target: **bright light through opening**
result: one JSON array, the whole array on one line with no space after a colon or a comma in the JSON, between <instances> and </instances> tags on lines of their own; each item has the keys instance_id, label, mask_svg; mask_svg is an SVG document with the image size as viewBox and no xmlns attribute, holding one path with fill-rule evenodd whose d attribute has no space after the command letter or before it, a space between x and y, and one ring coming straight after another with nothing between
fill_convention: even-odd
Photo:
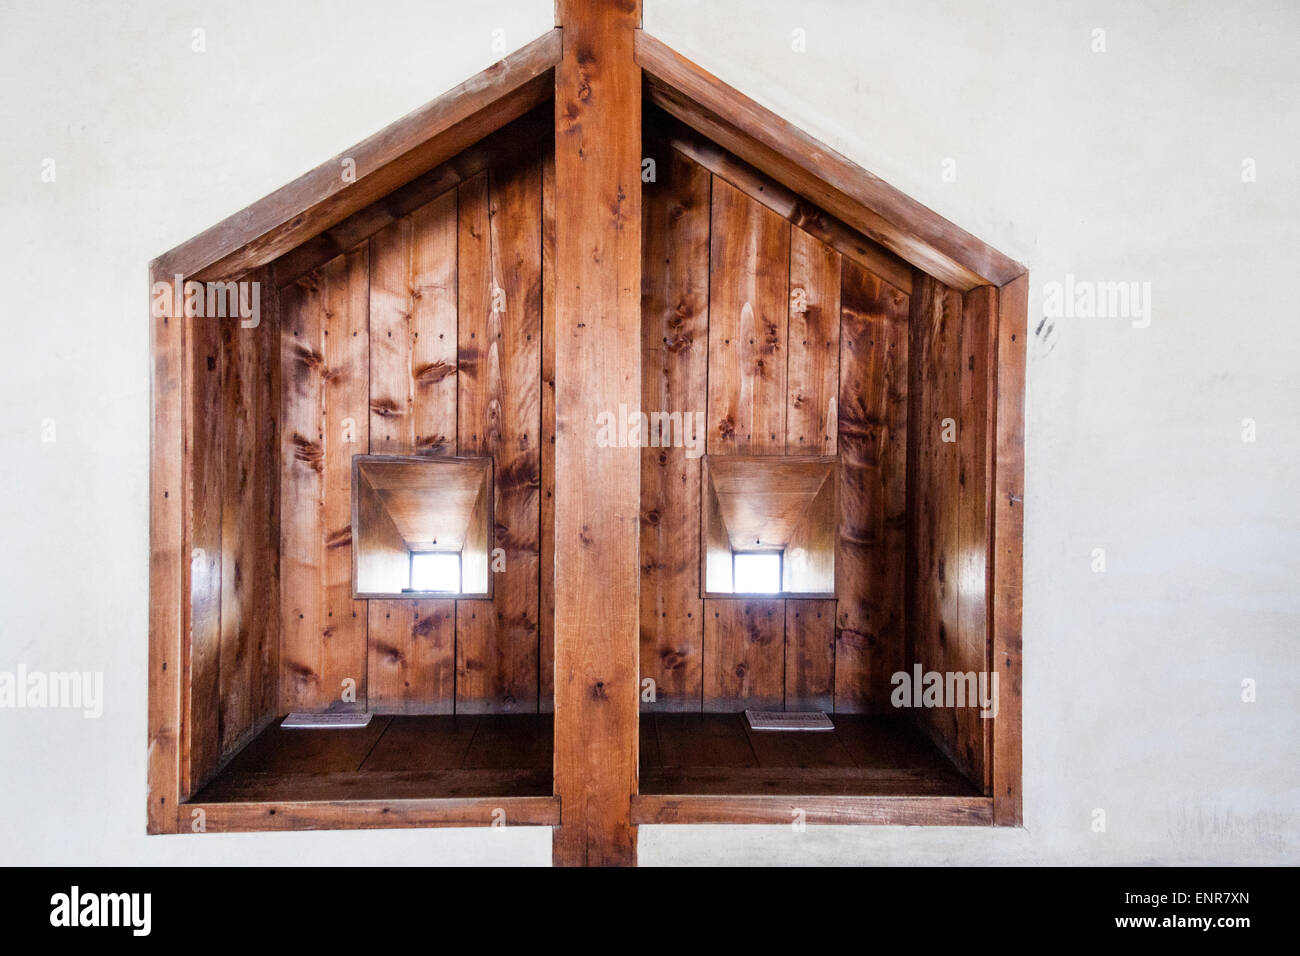
<instances>
[{"instance_id":1,"label":"bright light through opening","mask_svg":"<svg viewBox=\"0 0 1300 956\"><path fill-rule=\"evenodd\" d=\"M461 589L460 576L461 570L459 554L443 552L412 552L411 557L411 589L417 591L429 591L459 593Z\"/></svg>"},{"instance_id":2,"label":"bright light through opening","mask_svg":"<svg viewBox=\"0 0 1300 956\"><path fill-rule=\"evenodd\" d=\"M737 594L776 593L781 592L781 564L780 555L776 553L734 553L733 558L734 579L733 590Z\"/></svg>"}]
</instances>

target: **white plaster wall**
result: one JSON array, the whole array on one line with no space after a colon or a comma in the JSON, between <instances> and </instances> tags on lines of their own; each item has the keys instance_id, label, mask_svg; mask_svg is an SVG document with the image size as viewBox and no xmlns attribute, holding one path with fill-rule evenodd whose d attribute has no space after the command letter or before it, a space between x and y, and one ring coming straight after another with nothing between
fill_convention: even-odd
<instances>
[{"instance_id":1,"label":"white plaster wall","mask_svg":"<svg viewBox=\"0 0 1300 956\"><path fill-rule=\"evenodd\" d=\"M1121 318L1052 319L1030 340L1025 559L1025 829L642 827L641 863L1272 863L1300 861L1300 446L1296 272L1300 116L1294 107L1300 10L1293 2L812 2L645 0L647 30L900 188L1031 267L1031 330L1042 316L1043 283L1065 279L1151 283L1150 327ZM547 863L550 832L535 829L146 837L143 832L147 551L147 261L493 62L493 29L514 49L552 24L551 2L143 2L109 5L0 2L0 343L0 489L0 669L103 670L107 710L98 721L61 711L0 710L0 843L6 863ZM1242 679L1257 681L1257 702L1241 702ZM1242 183L1242 159L1255 159L1258 181ZM1092 572L1093 548L1106 549L1107 572ZM191 51L192 29L206 30L206 53ZM1106 810L1107 832L1091 832L1094 808ZM56 182L41 182L43 159L56 160ZM41 442L44 420L54 419L58 441ZM1105 29L1106 53L1092 53L1095 28ZM1241 441L1245 418L1256 421L1257 441ZM806 52L791 50L793 30L805 30Z\"/></svg>"}]
</instances>

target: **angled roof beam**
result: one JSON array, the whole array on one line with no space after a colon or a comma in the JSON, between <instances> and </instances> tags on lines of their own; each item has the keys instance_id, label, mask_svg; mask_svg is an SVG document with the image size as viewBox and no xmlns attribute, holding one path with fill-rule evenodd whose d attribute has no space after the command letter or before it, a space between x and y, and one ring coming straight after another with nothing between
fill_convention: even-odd
<instances>
[{"instance_id":1,"label":"angled roof beam","mask_svg":"<svg viewBox=\"0 0 1300 956\"><path fill-rule=\"evenodd\" d=\"M1000 286L1026 272L1025 268L747 97L643 31L636 32L635 57L643 72L650 101L730 152L927 273L961 292L982 285Z\"/></svg>"},{"instance_id":2,"label":"angled roof beam","mask_svg":"<svg viewBox=\"0 0 1300 956\"><path fill-rule=\"evenodd\" d=\"M267 263L445 161L554 95L554 69L561 56L561 31L557 28L320 166L158 258L151 266L154 276L179 274L201 281L235 275ZM347 160L354 177L348 182L343 176Z\"/></svg>"}]
</instances>

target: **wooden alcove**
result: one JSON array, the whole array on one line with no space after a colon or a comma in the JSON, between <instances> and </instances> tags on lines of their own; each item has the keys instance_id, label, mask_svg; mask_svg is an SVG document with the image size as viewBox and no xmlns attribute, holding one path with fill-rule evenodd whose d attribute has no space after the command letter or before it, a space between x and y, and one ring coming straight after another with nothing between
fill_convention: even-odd
<instances>
[{"instance_id":1,"label":"wooden alcove","mask_svg":"<svg viewBox=\"0 0 1300 956\"><path fill-rule=\"evenodd\" d=\"M557 28L456 89L151 263L153 382L148 823L151 832L510 824L554 826L557 863L632 864L638 823L789 822L797 809L811 822L1017 825L1020 821L1020 572L1026 271L640 32L640 5L561 0ZM355 460L479 460L491 473L490 540L473 546L505 557L482 595L376 597L354 585ZM984 721L973 708L894 709L890 675L913 668L999 675L998 716ZM704 447L597 448L596 416L638 402L642 410L704 414ZM784 557L782 594L717 594L704 586L710 532L741 552L740 528ZM187 314L183 298L157 292L181 283L257 282L260 322ZM748 707L827 710L837 725L832 734L750 734L738 713ZM374 714L365 729L286 731L278 719L290 711ZM743 503L750 487L772 507L765 527ZM429 545L413 530L393 552ZM709 508L718 474L726 507Z\"/></svg>"}]
</instances>

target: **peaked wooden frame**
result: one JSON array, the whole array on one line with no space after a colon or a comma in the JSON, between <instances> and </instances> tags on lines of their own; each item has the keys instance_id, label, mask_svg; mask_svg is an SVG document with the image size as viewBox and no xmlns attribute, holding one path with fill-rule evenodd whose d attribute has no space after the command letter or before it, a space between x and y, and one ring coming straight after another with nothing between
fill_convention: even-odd
<instances>
[{"instance_id":1,"label":"peaked wooden frame","mask_svg":"<svg viewBox=\"0 0 1300 956\"><path fill-rule=\"evenodd\" d=\"M1021 824L1021 645L1026 269L709 74L641 30L640 1L557 0L557 28L347 151L153 261L149 281L209 281L250 273L301 247L309 258L326 255L376 203L450 161L507 124L553 98L556 152L556 465L567 479L555 489L555 798L359 801L342 804L204 806L208 830L488 825L501 807L512 824L553 825L557 864L633 864L638 822L789 822L789 797L707 798L637 796L639 458L636 453L591 456L585 430L597 410L640 402L640 172L642 95L682 124L787 189L782 210L792 221L833 232L842 224L864 235L906 263L965 293L966 308L988 309L994 318L993 478L990 511L988 631L1001 690L1000 710L991 730L992 792L958 806L947 798L806 798L799 801L811 822ZM151 313L150 588L147 824L153 834L189 831L191 805L181 803L182 688L189 623L189 540L187 466L194 427L188 367L189 332L181 316ZM906 266L876 251L897 282L910 281ZM598 516L584 507L597 493L605 505ZM840 221L827 223L814 206Z\"/></svg>"}]
</instances>

